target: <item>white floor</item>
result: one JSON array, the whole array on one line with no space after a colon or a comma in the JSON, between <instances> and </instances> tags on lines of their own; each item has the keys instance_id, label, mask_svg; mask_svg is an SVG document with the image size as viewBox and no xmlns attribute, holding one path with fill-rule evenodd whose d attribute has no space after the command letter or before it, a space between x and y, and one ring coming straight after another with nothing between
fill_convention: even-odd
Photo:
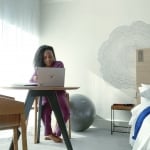
<instances>
[{"instance_id":1,"label":"white floor","mask_svg":"<svg viewBox=\"0 0 150 150\"><path fill-rule=\"evenodd\" d=\"M96 120L90 128L83 132L73 132L72 130L72 136L71 141L73 148L73 150L81 150L79 149L88 150L130 150L132 149L130 145L129 144L129 134L123 133L114 133L112 136L110 133L110 122L101 120ZM55 143L52 141L45 141L43 138L43 130L42 128L40 142L39 144L34 144L34 142L33 133L31 129L29 130L28 128L28 150L66 150L66 148L65 143ZM4 131L6 132L0 131L0 150L7 150L9 149L9 145L11 141L11 137L10 137L12 133L11 131ZM21 150L21 139L20 137L19 144L19 150Z\"/></svg>"}]
</instances>

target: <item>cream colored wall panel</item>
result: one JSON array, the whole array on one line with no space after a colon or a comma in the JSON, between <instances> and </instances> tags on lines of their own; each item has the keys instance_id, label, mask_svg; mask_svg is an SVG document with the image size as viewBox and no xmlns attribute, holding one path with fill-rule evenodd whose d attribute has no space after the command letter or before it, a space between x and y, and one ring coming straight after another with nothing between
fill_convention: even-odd
<instances>
[{"instance_id":1,"label":"cream colored wall panel","mask_svg":"<svg viewBox=\"0 0 150 150\"><path fill-rule=\"evenodd\" d=\"M141 86L142 83L149 84L150 84L150 48L146 48L144 49L138 49L136 52L136 77L137 93L137 103L140 103L140 98L138 93L139 91L138 92L138 87Z\"/></svg>"},{"instance_id":2,"label":"cream colored wall panel","mask_svg":"<svg viewBox=\"0 0 150 150\"><path fill-rule=\"evenodd\" d=\"M137 69L137 73L143 71L150 71L150 63L138 63L136 67L137 67L136 71ZM149 56L149 58L150 58L150 57Z\"/></svg>"},{"instance_id":3,"label":"cream colored wall panel","mask_svg":"<svg viewBox=\"0 0 150 150\"><path fill-rule=\"evenodd\" d=\"M150 71L144 71L140 72L141 71L137 72L137 80L138 78L137 83L138 85L142 83L146 83L144 84L148 83L147 84L149 83L150 85Z\"/></svg>"}]
</instances>

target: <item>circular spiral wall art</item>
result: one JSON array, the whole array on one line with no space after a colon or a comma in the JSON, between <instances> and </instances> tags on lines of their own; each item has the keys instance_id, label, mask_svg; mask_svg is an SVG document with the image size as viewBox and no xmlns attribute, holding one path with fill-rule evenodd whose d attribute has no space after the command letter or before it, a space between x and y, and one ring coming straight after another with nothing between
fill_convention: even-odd
<instances>
[{"instance_id":1,"label":"circular spiral wall art","mask_svg":"<svg viewBox=\"0 0 150 150\"><path fill-rule=\"evenodd\" d=\"M108 40L103 43L99 50L98 59L98 60L100 64L100 71L102 78L116 88L121 89L119 90L128 89L135 89L136 87L136 49L145 48L149 48L150 46L150 24L147 24L141 21L138 21L133 23L129 26L120 26L115 29L110 35Z\"/></svg>"}]
</instances>

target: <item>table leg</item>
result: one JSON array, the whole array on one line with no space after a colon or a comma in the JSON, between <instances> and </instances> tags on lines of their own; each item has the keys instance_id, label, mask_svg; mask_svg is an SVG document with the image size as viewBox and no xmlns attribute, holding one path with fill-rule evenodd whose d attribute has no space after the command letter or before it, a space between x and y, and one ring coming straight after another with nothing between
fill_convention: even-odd
<instances>
[{"instance_id":1,"label":"table leg","mask_svg":"<svg viewBox=\"0 0 150 150\"><path fill-rule=\"evenodd\" d=\"M68 150L73 150L69 137L67 131L64 120L63 121L63 117L60 109L59 104L57 100L56 92L54 91L49 91L48 97L49 103L50 103L56 117L57 121L62 133L67 149Z\"/></svg>"},{"instance_id":2,"label":"table leg","mask_svg":"<svg viewBox=\"0 0 150 150\"><path fill-rule=\"evenodd\" d=\"M26 119L28 119L29 113L32 107L34 100L35 96L36 98L35 91L29 91L26 98L25 103L25 115Z\"/></svg>"}]
</instances>

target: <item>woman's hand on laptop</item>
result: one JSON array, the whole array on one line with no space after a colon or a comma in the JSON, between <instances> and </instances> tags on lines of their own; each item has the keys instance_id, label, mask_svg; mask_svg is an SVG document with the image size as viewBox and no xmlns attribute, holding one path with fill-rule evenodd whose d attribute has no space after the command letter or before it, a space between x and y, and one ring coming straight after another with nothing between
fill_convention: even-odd
<instances>
[{"instance_id":1,"label":"woman's hand on laptop","mask_svg":"<svg viewBox=\"0 0 150 150\"><path fill-rule=\"evenodd\" d=\"M36 76L38 75L34 75L33 77L33 81L36 82L37 82L38 77Z\"/></svg>"}]
</instances>

